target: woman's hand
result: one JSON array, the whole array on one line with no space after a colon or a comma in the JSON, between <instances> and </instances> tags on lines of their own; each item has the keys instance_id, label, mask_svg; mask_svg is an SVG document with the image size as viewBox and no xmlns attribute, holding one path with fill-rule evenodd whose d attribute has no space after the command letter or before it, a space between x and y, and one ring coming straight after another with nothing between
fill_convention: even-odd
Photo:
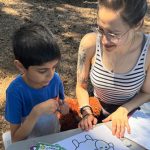
<instances>
[{"instance_id":1,"label":"woman's hand","mask_svg":"<svg viewBox=\"0 0 150 150\"><path fill-rule=\"evenodd\" d=\"M127 109L123 107L119 107L115 112L110 115L105 119L103 121L104 123L112 120L112 134L115 135L119 138L123 137L125 132L125 129L127 129L127 132L130 133L130 127L128 121L128 111Z\"/></svg>"},{"instance_id":2,"label":"woman's hand","mask_svg":"<svg viewBox=\"0 0 150 150\"><path fill-rule=\"evenodd\" d=\"M87 131L93 128L93 126L97 124L97 119L92 115L94 114L87 114L86 116L85 114L85 118L84 116L80 122L79 121L78 127L82 129L82 130L86 130Z\"/></svg>"}]
</instances>

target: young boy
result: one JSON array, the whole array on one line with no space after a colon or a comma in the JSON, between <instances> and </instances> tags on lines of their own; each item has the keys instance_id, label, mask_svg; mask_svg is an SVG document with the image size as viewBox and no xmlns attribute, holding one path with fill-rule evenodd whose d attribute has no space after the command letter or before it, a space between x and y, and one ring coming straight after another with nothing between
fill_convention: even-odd
<instances>
[{"instance_id":1,"label":"young boy","mask_svg":"<svg viewBox=\"0 0 150 150\"><path fill-rule=\"evenodd\" d=\"M61 111L63 114L67 114L69 110L68 106L63 102L64 98L64 90L62 82L55 70L58 64L61 57L60 50L51 32L47 28L40 24L29 24L23 26L15 32L13 39L13 50L15 57L14 63L17 68L21 73L21 75L18 75L14 81L10 84L6 92L6 101L5 116L6 120L10 123L11 134L13 142L25 139L29 137L39 136L52 133L59 132L60 127L59 122L56 116L57 111Z\"/></svg>"}]
</instances>

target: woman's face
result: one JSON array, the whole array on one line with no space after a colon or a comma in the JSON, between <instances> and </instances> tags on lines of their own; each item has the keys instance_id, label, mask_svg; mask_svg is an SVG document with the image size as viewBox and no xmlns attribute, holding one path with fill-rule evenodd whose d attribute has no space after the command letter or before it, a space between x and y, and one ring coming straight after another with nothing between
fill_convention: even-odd
<instances>
[{"instance_id":1,"label":"woman's face","mask_svg":"<svg viewBox=\"0 0 150 150\"><path fill-rule=\"evenodd\" d=\"M118 48L122 46L122 44L125 44L125 42L128 42L129 38L130 27L123 21L119 14L119 12L116 12L110 9L103 7L102 7L99 9L97 23L98 27L98 30L101 35L101 41L104 49L108 51L112 51L118 47Z\"/></svg>"}]
</instances>

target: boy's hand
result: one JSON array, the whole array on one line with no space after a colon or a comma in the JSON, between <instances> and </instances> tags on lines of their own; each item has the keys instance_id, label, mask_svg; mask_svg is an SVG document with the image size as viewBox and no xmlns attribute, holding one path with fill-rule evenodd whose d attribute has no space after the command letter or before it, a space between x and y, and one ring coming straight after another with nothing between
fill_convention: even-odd
<instances>
[{"instance_id":1,"label":"boy's hand","mask_svg":"<svg viewBox=\"0 0 150 150\"><path fill-rule=\"evenodd\" d=\"M65 102L63 102L60 106L60 113L61 111L62 115L65 115L69 113L69 107L67 103Z\"/></svg>"},{"instance_id":2,"label":"boy's hand","mask_svg":"<svg viewBox=\"0 0 150 150\"><path fill-rule=\"evenodd\" d=\"M50 99L46 101L39 104L35 106L34 106L33 110L36 115L39 116L43 115L44 114L48 114L55 113L59 108L60 110L58 102L54 99Z\"/></svg>"}]
</instances>

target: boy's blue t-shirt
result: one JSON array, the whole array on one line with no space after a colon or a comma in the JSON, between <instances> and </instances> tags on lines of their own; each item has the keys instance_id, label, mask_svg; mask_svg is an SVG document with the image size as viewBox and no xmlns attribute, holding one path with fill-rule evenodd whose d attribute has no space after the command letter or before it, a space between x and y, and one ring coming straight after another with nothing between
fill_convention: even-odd
<instances>
[{"instance_id":1,"label":"boy's blue t-shirt","mask_svg":"<svg viewBox=\"0 0 150 150\"><path fill-rule=\"evenodd\" d=\"M61 80L58 74L56 73L54 73L54 75L52 79L48 85L39 89L35 89L27 85L22 78L22 76L20 75L10 84L6 91L6 100L5 115L5 119L9 122L13 124L19 124L21 123L23 118L29 115L29 114L34 106L49 99L56 98L58 95L60 99L64 100L64 88Z\"/></svg>"}]
</instances>

